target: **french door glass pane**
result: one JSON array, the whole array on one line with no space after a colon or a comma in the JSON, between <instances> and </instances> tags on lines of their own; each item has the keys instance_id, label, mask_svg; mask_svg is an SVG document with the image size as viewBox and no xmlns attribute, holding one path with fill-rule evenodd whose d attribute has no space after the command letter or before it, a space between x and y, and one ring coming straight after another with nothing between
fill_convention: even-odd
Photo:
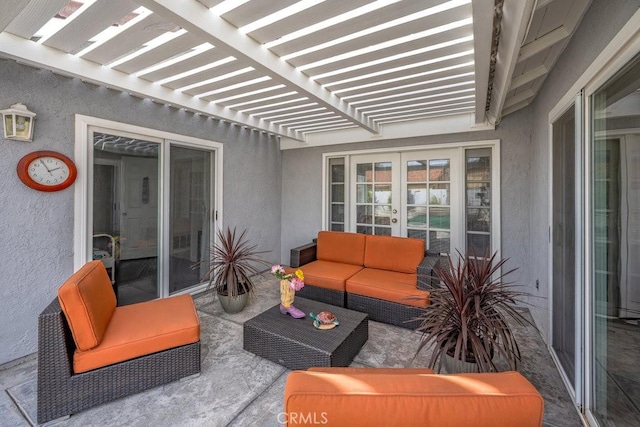
<instances>
[{"instance_id":1,"label":"french door glass pane","mask_svg":"<svg viewBox=\"0 0 640 427\"><path fill-rule=\"evenodd\" d=\"M469 253L481 256L491 250L491 196L490 192L491 184L491 150L486 148L465 149L465 173L466 177L465 190L467 249Z\"/></svg>"},{"instance_id":2,"label":"french door glass pane","mask_svg":"<svg viewBox=\"0 0 640 427\"><path fill-rule=\"evenodd\" d=\"M210 185L211 179L211 152L172 145L170 149L170 202L169 225L170 230L169 243L169 292L173 293L195 285L201 282L209 268L209 243L211 239L210 233L211 191ZM202 260L197 268L192 268L194 264Z\"/></svg>"},{"instance_id":3,"label":"french door glass pane","mask_svg":"<svg viewBox=\"0 0 640 427\"><path fill-rule=\"evenodd\" d=\"M602 426L638 425L640 417L640 395L636 391L640 389L640 365L637 357L640 340L640 264L640 134L637 127L628 124L640 122L640 56L636 58L591 96L593 134L591 142L591 189L590 201L592 222L591 263L592 291L592 335L593 351L590 370L593 384L591 412Z\"/></svg>"},{"instance_id":4,"label":"french door glass pane","mask_svg":"<svg viewBox=\"0 0 640 427\"><path fill-rule=\"evenodd\" d=\"M153 299L159 297L158 280L159 268L158 222L159 214L159 144L134 138L95 132L93 136L94 142L93 211L93 259L101 259L113 281L119 305L125 305Z\"/></svg>"},{"instance_id":5,"label":"french door glass pane","mask_svg":"<svg viewBox=\"0 0 640 427\"><path fill-rule=\"evenodd\" d=\"M444 159L442 160L429 160L429 181L450 181L450 163L448 159Z\"/></svg>"},{"instance_id":6,"label":"french door glass pane","mask_svg":"<svg viewBox=\"0 0 640 427\"><path fill-rule=\"evenodd\" d=\"M407 183L406 216L407 236L424 239L429 252L435 254L450 252L449 239L441 240L437 238L438 233L428 231L423 229L433 230L437 229L447 233L451 226L450 191L450 159L430 159L424 158L407 160L406 164L407 172Z\"/></svg>"},{"instance_id":7,"label":"french door glass pane","mask_svg":"<svg viewBox=\"0 0 640 427\"><path fill-rule=\"evenodd\" d=\"M330 185L331 191L329 203L330 207L330 229L334 231L344 231L345 213L345 158L333 158L329 159L330 177Z\"/></svg>"}]
</instances>

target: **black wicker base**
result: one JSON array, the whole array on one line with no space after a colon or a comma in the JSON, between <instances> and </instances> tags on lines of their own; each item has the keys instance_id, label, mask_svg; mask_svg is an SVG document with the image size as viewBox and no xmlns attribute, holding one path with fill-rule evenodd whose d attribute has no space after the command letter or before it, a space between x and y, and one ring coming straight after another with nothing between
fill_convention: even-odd
<instances>
[{"instance_id":1,"label":"black wicker base","mask_svg":"<svg viewBox=\"0 0 640 427\"><path fill-rule=\"evenodd\" d=\"M378 321L410 329L415 329L420 325L420 321L414 319L419 315L424 312L425 308L415 307L350 293L349 293L347 295L347 305L349 309L364 312L368 314L371 320Z\"/></svg>"},{"instance_id":2,"label":"black wicker base","mask_svg":"<svg viewBox=\"0 0 640 427\"><path fill-rule=\"evenodd\" d=\"M243 349L293 370L321 366L348 366L368 339L368 318L366 314L296 297L293 305L307 313L307 318L294 320L291 316L280 314L279 306L275 306L244 323ZM314 327L312 319L308 316L309 312L317 313L324 310L332 311L341 325L329 330L319 330Z\"/></svg>"},{"instance_id":3,"label":"black wicker base","mask_svg":"<svg viewBox=\"0 0 640 427\"><path fill-rule=\"evenodd\" d=\"M200 342L171 349L79 374L73 374L72 362L75 345L57 298L40 314L38 321L39 340L38 347L37 421L41 424L117 399L199 373L201 369L200 350Z\"/></svg>"},{"instance_id":4,"label":"black wicker base","mask_svg":"<svg viewBox=\"0 0 640 427\"><path fill-rule=\"evenodd\" d=\"M340 307L346 307L346 293L342 291L338 291L330 289L323 288L306 283L302 289L296 292L296 297L301 297L329 304Z\"/></svg>"}]
</instances>

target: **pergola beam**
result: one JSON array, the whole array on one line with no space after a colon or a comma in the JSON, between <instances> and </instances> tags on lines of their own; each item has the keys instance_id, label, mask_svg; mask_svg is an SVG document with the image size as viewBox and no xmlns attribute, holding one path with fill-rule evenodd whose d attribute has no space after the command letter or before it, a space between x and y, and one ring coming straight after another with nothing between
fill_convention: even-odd
<instances>
[{"instance_id":1,"label":"pergola beam","mask_svg":"<svg viewBox=\"0 0 640 427\"><path fill-rule=\"evenodd\" d=\"M195 1L153 0L136 0L136 2L198 36L203 40L229 52L229 54L249 64L257 70L269 76L277 83L282 83L355 124L373 134L377 134L378 130L376 125L350 106L309 78L249 37L242 33L234 26L212 12L200 3Z\"/></svg>"},{"instance_id":2,"label":"pergola beam","mask_svg":"<svg viewBox=\"0 0 640 427\"><path fill-rule=\"evenodd\" d=\"M486 102L488 93L493 30L494 8L494 0L477 0L472 3L474 44L475 80L476 95L475 102L475 123L483 123L486 118L485 114Z\"/></svg>"},{"instance_id":3,"label":"pergola beam","mask_svg":"<svg viewBox=\"0 0 640 427\"><path fill-rule=\"evenodd\" d=\"M223 107L138 78L134 78L127 74L63 52L53 48L37 44L24 38L4 32L0 34L0 54L5 57L10 58L22 63L44 69L48 69L60 74L78 78L84 81L129 93L144 98L148 98L178 107L183 107L187 110L246 126L303 142L304 137L301 133L289 130Z\"/></svg>"}]
</instances>

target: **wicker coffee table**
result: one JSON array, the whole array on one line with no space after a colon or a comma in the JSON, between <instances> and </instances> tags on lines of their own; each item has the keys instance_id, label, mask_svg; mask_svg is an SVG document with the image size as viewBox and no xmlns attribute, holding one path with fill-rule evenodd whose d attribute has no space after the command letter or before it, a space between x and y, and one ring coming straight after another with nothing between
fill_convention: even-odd
<instances>
[{"instance_id":1,"label":"wicker coffee table","mask_svg":"<svg viewBox=\"0 0 640 427\"><path fill-rule=\"evenodd\" d=\"M368 314L358 312L303 298L296 298L294 305L308 315L303 319L295 319L288 315L281 314L277 305L244 323L243 349L291 369L305 369L316 366L348 366L368 339ZM337 327L329 330L320 330L315 328L307 313L312 312L316 314L321 311L332 311L340 323Z\"/></svg>"}]
</instances>

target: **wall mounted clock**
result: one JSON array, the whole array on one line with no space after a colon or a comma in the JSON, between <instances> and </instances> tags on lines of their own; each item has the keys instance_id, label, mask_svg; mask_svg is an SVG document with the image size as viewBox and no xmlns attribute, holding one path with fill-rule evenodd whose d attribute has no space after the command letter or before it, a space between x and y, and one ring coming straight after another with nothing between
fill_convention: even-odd
<instances>
[{"instance_id":1,"label":"wall mounted clock","mask_svg":"<svg viewBox=\"0 0 640 427\"><path fill-rule=\"evenodd\" d=\"M60 153L52 151L36 151L26 155L18 162L17 169L17 173L20 180L29 187L39 191L51 192L63 190L73 184L77 176L77 169L74 163L70 158Z\"/></svg>"}]
</instances>

